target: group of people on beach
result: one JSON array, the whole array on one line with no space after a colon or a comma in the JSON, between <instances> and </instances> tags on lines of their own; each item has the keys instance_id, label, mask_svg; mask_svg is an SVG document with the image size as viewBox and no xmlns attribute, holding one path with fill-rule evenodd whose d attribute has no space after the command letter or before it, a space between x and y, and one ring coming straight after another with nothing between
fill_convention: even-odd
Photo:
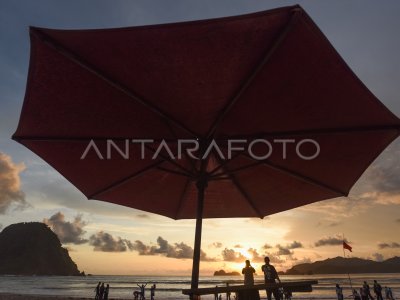
<instances>
[{"instance_id":1,"label":"group of people on beach","mask_svg":"<svg viewBox=\"0 0 400 300\"><path fill-rule=\"evenodd\" d=\"M108 283L105 287L105 283L99 282L94 291L95 291L95 300L108 300L109 292L109 285ZM137 284L138 288L139 286L139 291L136 290L133 292L134 300L145 300L145 287L147 286L147 282L146 284ZM154 300L155 294L156 284L153 284L150 289L150 300Z\"/></svg>"},{"instance_id":2,"label":"group of people on beach","mask_svg":"<svg viewBox=\"0 0 400 300\"><path fill-rule=\"evenodd\" d=\"M147 282L146 284L137 284L138 288L139 286L139 291L136 290L133 292L134 300L145 300L145 287L147 286ZM150 300L154 300L156 287L156 284L153 284L150 289Z\"/></svg>"},{"instance_id":3,"label":"group of people on beach","mask_svg":"<svg viewBox=\"0 0 400 300\"><path fill-rule=\"evenodd\" d=\"M264 279L266 284L271 283L276 283L276 280L279 284L281 281L277 272L274 266L270 264L270 258L265 256L264 260L265 264L261 266L261 270L264 274ZM245 266L242 270L242 274L244 275L244 285L254 285L254 275L256 271L251 265L249 260L245 260ZM282 290L278 288L268 289L267 288L266 292L268 300L271 300L273 295L275 300L285 299L291 299L291 293ZM258 291L254 290L255 295L249 295L249 299L255 299L259 298Z\"/></svg>"},{"instance_id":4,"label":"group of people on beach","mask_svg":"<svg viewBox=\"0 0 400 300\"><path fill-rule=\"evenodd\" d=\"M105 287L105 283L99 282L94 291L95 291L95 300L108 300L109 290L109 285L108 283Z\"/></svg>"},{"instance_id":5,"label":"group of people on beach","mask_svg":"<svg viewBox=\"0 0 400 300\"><path fill-rule=\"evenodd\" d=\"M362 287L360 287L359 292L355 289L353 287L351 297L355 300L371 300L375 299L371 294L370 288L367 282L365 280ZM383 299L382 290L383 292L382 286L376 281L378 280L374 280L373 290L376 298L376 300L383 300ZM390 287L385 286L384 290L385 292L385 299L388 300L395 300L393 294L393 293ZM341 288L339 284L336 284L336 291L337 299L339 300L343 300L344 298L342 286Z\"/></svg>"}]
</instances>

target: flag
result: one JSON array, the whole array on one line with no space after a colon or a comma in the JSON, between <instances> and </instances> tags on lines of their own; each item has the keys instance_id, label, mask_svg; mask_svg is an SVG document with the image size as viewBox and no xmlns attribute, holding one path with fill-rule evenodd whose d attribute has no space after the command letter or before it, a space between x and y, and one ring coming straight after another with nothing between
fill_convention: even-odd
<instances>
[{"instance_id":1,"label":"flag","mask_svg":"<svg viewBox=\"0 0 400 300\"><path fill-rule=\"evenodd\" d=\"M351 253L352 251L352 247L349 245L344 241L343 242L343 248L349 250Z\"/></svg>"}]
</instances>

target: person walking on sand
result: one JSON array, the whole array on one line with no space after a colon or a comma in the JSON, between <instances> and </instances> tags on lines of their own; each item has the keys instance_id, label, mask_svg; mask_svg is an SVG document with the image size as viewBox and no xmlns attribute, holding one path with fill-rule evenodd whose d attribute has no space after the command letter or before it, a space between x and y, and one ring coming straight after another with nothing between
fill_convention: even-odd
<instances>
[{"instance_id":1,"label":"person walking on sand","mask_svg":"<svg viewBox=\"0 0 400 300\"><path fill-rule=\"evenodd\" d=\"M103 300L105 287L104 286L104 282L103 282L100 287L99 294L99 300Z\"/></svg>"},{"instance_id":2,"label":"person walking on sand","mask_svg":"<svg viewBox=\"0 0 400 300\"><path fill-rule=\"evenodd\" d=\"M95 292L95 300L98 300L100 295L100 289L101 283L100 281L94 290Z\"/></svg>"},{"instance_id":3,"label":"person walking on sand","mask_svg":"<svg viewBox=\"0 0 400 300\"><path fill-rule=\"evenodd\" d=\"M374 292L376 296L377 300L383 300L382 293L382 289L381 285L376 281L378 280L374 280Z\"/></svg>"},{"instance_id":4,"label":"person walking on sand","mask_svg":"<svg viewBox=\"0 0 400 300\"><path fill-rule=\"evenodd\" d=\"M156 284L153 284L150 289L151 300L154 300L155 294Z\"/></svg>"},{"instance_id":5,"label":"person walking on sand","mask_svg":"<svg viewBox=\"0 0 400 300\"><path fill-rule=\"evenodd\" d=\"M104 291L104 295L103 300L108 300L109 290L109 285L108 283Z\"/></svg>"},{"instance_id":6,"label":"person walking on sand","mask_svg":"<svg viewBox=\"0 0 400 300\"><path fill-rule=\"evenodd\" d=\"M341 288L339 284L336 284L336 292L337 298L338 300L342 300L344 299L343 292L342 286Z\"/></svg>"},{"instance_id":7,"label":"person walking on sand","mask_svg":"<svg viewBox=\"0 0 400 300\"><path fill-rule=\"evenodd\" d=\"M270 264L270 260L268 256L264 258L265 263L261 268L261 269L264 274L265 284L272 283L276 283L275 281L276 279L279 283L281 282L275 267ZM267 289L266 291L267 295L267 299L270 300L272 299L272 293L274 296L275 300L279 300L280 299L278 287L273 289Z\"/></svg>"},{"instance_id":8,"label":"person walking on sand","mask_svg":"<svg viewBox=\"0 0 400 300\"><path fill-rule=\"evenodd\" d=\"M363 288L366 292L367 293L367 297L372 300L374 299L372 295L371 296L370 288L367 282L365 281L364 280Z\"/></svg>"},{"instance_id":9,"label":"person walking on sand","mask_svg":"<svg viewBox=\"0 0 400 300\"><path fill-rule=\"evenodd\" d=\"M250 261L248 260L246 260L245 263L245 268L242 269L242 274L244 274L244 285L254 285L254 277L255 269L250 265Z\"/></svg>"}]
</instances>

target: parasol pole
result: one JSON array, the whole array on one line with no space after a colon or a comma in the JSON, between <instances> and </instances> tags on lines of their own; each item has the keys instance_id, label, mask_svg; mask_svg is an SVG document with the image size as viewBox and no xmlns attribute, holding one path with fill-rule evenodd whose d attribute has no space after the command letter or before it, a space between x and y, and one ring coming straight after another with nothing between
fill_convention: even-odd
<instances>
[{"instance_id":1,"label":"parasol pole","mask_svg":"<svg viewBox=\"0 0 400 300\"><path fill-rule=\"evenodd\" d=\"M202 224L203 218L204 196L204 192L208 184L208 177L204 176L200 176L196 183L198 191L198 198L197 209L196 224L195 235L194 250L193 259L192 274L191 289L197 289L199 281L199 268L200 264L201 244ZM193 295L191 295L190 299L193 299Z\"/></svg>"}]
</instances>

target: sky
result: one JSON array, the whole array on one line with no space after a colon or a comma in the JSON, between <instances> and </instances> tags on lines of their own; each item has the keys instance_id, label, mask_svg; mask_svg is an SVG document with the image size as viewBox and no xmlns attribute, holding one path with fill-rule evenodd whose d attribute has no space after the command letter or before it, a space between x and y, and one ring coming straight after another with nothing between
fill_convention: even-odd
<instances>
[{"instance_id":1,"label":"sky","mask_svg":"<svg viewBox=\"0 0 400 300\"><path fill-rule=\"evenodd\" d=\"M263 1L257 0L151 1L21 1L1 0L0 5L0 230L13 223L33 221L45 222L55 231L80 269L93 274L133 274L188 275L191 271L195 221L191 220L175 220L142 211L93 200L88 201L84 195L39 157L10 139L16 128L24 96L29 58L29 45L28 26L34 26L66 29L119 27L203 19L249 13L298 3L307 11L350 67L371 91L396 115L400 117L400 66L399 1ZM320 202L258 219L210 219L204 221L203 229L201 274L208 275L217 270L238 271L243 267L245 259L250 258L258 269L265 255L269 255L276 268L283 271L298 263L315 261L343 255L341 243L344 236L353 248L353 252L346 255L380 261L400 254L400 239L398 233L400 229L400 139L392 143L370 166L353 188L349 196Z\"/></svg>"}]
</instances>

